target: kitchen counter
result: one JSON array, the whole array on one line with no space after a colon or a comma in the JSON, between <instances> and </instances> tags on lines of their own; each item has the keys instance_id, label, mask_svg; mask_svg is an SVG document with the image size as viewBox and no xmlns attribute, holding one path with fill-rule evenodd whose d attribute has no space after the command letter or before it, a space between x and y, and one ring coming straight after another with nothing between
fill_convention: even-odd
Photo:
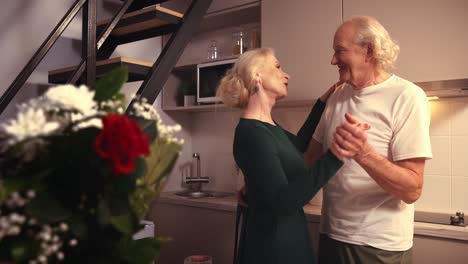
<instances>
[{"instance_id":1,"label":"kitchen counter","mask_svg":"<svg viewBox=\"0 0 468 264\"><path fill-rule=\"evenodd\" d=\"M195 207L236 212L237 200L234 193L222 198L204 197L206 198L190 198L178 196L173 192L162 192L158 201L159 203L163 203ZM468 226L464 227L419 222L415 222L414 225L415 235L420 235L468 241ZM304 208L308 221L313 222L320 222L321 209L320 206L306 205Z\"/></svg>"}]
</instances>

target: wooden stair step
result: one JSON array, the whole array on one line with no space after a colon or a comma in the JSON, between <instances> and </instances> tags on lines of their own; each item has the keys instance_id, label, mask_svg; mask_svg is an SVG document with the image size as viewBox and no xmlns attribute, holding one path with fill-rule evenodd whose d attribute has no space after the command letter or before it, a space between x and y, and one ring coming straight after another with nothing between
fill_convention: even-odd
<instances>
[{"instance_id":1,"label":"wooden stair step","mask_svg":"<svg viewBox=\"0 0 468 264\"><path fill-rule=\"evenodd\" d=\"M129 82L136 81L142 81L150 70L154 63L145 61L123 57L117 57L96 62L96 73L97 77L103 76L104 74L117 67L122 66L127 66L129 74L128 79ZM70 75L77 67L76 65L68 67L52 70L48 72L49 78L49 83L64 83L69 79Z\"/></svg>"},{"instance_id":2,"label":"wooden stair step","mask_svg":"<svg viewBox=\"0 0 468 264\"><path fill-rule=\"evenodd\" d=\"M125 14L111 33L111 36L119 37L151 29L162 27L168 25L174 25L178 24L183 17L183 14L169 9L161 6L152 6ZM101 32L105 27L112 19L107 19L97 22L97 32Z\"/></svg>"},{"instance_id":3,"label":"wooden stair step","mask_svg":"<svg viewBox=\"0 0 468 264\"><path fill-rule=\"evenodd\" d=\"M134 1L131 6L132 9L130 10L129 8L129 11L133 11L148 7L153 5L160 4L171 0L136 0L138 1ZM127 0L119 0L123 2Z\"/></svg>"}]
</instances>

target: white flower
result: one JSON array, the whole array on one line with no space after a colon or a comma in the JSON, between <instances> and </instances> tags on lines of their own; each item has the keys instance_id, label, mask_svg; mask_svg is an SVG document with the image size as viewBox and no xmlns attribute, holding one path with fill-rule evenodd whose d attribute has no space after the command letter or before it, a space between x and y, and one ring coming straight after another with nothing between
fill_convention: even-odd
<instances>
[{"instance_id":1,"label":"white flower","mask_svg":"<svg viewBox=\"0 0 468 264\"><path fill-rule=\"evenodd\" d=\"M84 85L82 85L78 88L72 85L60 85L50 89L46 92L45 97L52 105L56 105L62 109L73 110L77 110L85 116L89 116L97 114L97 107L96 103L93 99L95 92L90 90Z\"/></svg>"},{"instance_id":2,"label":"white flower","mask_svg":"<svg viewBox=\"0 0 468 264\"><path fill-rule=\"evenodd\" d=\"M101 129L102 129L102 121L100 117L95 117L97 118L94 118L81 122L74 126L73 130L76 131L84 128L91 127L95 127ZM80 113L72 113L71 116L71 121L74 122L74 123L83 119L87 117L86 116Z\"/></svg>"},{"instance_id":3,"label":"white flower","mask_svg":"<svg viewBox=\"0 0 468 264\"><path fill-rule=\"evenodd\" d=\"M12 120L8 123L2 125L3 130L12 137L8 143L13 144L22 140L39 136L48 135L59 127L59 123L55 122L48 122L45 115L43 110L39 109L28 109L23 112L19 112L16 120Z\"/></svg>"},{"instance_id":4,"label":"white flower","mask_svg":"<svg viewBox=\"0 0 468 264\"><path fill-rule=\"evenodd\" d=\"M177 132L181 131L181 126L177 124L178 125L164 125L160 116L156 109L152 105L148 104L146 99L143 98L139 101L134 102L133 106L133 110L132 114L139 117L150 120L155 120L158 133L158 137L163 139L170 143L173 142L180 145L184 143L183 139L179 140L173 135Z\"/></svg>"}]
</instances>

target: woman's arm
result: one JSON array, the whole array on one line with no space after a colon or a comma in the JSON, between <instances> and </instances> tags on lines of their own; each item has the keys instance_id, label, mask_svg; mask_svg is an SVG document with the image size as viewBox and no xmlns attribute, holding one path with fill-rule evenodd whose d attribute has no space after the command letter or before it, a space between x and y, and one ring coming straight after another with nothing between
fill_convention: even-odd
<instances>
[{"instance_id":1,"label":"woman's arm","mask_svg":"<svg viewBox=\"0 0 468 264\"><path fill-rule=\"evenodd\" d=\"M307 147L310 143L311 138L320 120L322 114L325 108L326 103L328 99L335 90L337 86L338 86L343 82L337 82L329 88L327 90L316 102L311 111L309 115L301 128L298 132L295 139L293 134L288 134L292 141L295 145L298 150L303 153L306 151Z\"/></svg>"},{"instance_id":2,"label":"woman's arm","mask_svg":"<svg viewBox=\"0 0 468 264\"><path fill-rule=\"evenodd\" d=\"M288 181L283 165L277 145L276 139L269 130L265 128L252 126L241 131L237 131L234 152L238 164L245 176L249 200L249 207L259 208L261 210L270 210L278 214L289 214L298 210L303 207L336 172L340 168L343 163L332 153L328 152L309 170L306 168L297 168L297 173L304 173L297 176L295 181Z\"/></svg>"}]
</instances>

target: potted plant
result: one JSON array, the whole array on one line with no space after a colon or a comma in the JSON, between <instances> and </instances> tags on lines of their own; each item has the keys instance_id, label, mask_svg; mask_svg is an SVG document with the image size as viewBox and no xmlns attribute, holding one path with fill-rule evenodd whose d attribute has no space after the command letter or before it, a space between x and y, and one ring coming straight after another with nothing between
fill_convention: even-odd
<instances>
[{"instance_id":1,"label":"potted plant","mask_svg":"<svg viewBox=\"0 0 468 264\"><path fill-rule=\"evenodd\" d=\"M184 97L184 106L189 106L196 105L196 83L194 82L182 82L179 88L181 89Z\"/></svg>"}]
</instances>

